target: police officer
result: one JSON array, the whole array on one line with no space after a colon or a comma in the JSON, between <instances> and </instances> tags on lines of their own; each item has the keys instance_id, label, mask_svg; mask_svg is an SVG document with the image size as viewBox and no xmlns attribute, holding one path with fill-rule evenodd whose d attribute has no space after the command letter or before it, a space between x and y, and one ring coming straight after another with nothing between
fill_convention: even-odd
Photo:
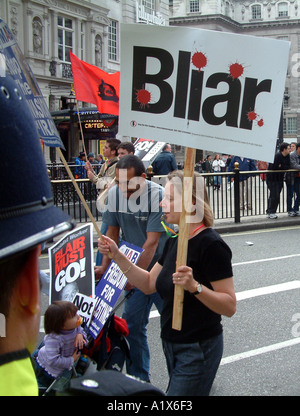
<instances>
[{"instance_id":1,"label":"police officer","mask_svg":"<svg viewBox=\"0 0 300 416\"><path fill-rule=\"evenodd\" d=\"M38 388L30 357L36 346L40 321L40 294L38 261L40 244L63 232L71 229L73 225L69 217L53 205L51 188L37 130L27 102L18 91L18 86L8 74L0 79L0 145L2 157L0 167L0 336L0 395L38 395Z\"/></svg>"},{"instance_id":2,"label":"police officer","mask_svg":"<svg viewBox=\"0 0 300 416\"><path fill-rule=\"evenodd\" d=\"M53 204L51 187L35 124L28 105L18 90L18 86L10 76L0 77L0 143L1 153L0 176L0 396L34 396L39 394L38 385L30 356L36 348L40 322L40 292L38 259L41 244L63 232L71 230L74 225L70 218ZM143 383L129 378L124 374L108 370L73 380L62 394L73 395L139 395L143 394L160 396L164 393L147 383Z\"/></svg>"}]
</instances>

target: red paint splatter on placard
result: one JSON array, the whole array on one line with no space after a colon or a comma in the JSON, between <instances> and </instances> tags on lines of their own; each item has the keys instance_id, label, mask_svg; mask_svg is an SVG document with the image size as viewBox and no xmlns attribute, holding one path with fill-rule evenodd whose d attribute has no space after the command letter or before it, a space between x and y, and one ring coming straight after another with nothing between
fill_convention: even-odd
<instances>
[{"instance_id":1,"label":"red paint splatter on placard","mask_svg":"<svg viewBox=\"0 0 300 416\"><path fill-rule=\"evenodd\" d=\"M251 111L248 113L248 117L249 121L254 121L257 117L257 113L255 111Z\"/></svg>"},{"instance_id":2,"label":"red paint splatter on placard","mask_svg":"<svg viewBox=\"0 0 300 416\"><path fill-rule=\"evenodd\" d=\"M261 127L264 126L264 122L263 118L259 115L253 110L251 111L249 111L247 115L249 121L253 122L255 121L257 126Z\"/></svg>"},{"instance_id":3,"label":"red paint splatter on placard","mask_svg":"<svg viewBox=\"0 0 300 416\"><path fill-rule=\"evenodd\" d=\"M144 89L141 89L136 92L136 99L139 104L140 102L141 108L145 108L145 106L149 104L151 100L151 94L148 90Z\"/></svg>"},{"instance_id":4,"label":"red paint splatter on placard","mask_svg":"<svg viewBox=\"0 0 300 416\"><path fill-rule=\"evenodd\" d=\"M198 68L199 71L207 65L207 58L205 54L201 52L197 52L193 54L192 58L192 62L195 67Z\"/></svg>"},{"instance_id":5,"label":"red paint splatter on placard","mask_svg":"<svg viewBox=\"0 0 300 416\"><path fill-rule=\"evenodd\" d=\"M259 127L261 127L265 124L264 123L263 119L260 119L257 123Z\"/></svg>"},{"instance_id":6,"label":"red paint splatter on placard","mask_svg":"<svg viewBox=\"0 0 300 416\"><path fill-rule=\"evenodd\" d=\"M230 74L233 79L239 78L244 72L244 67L240 64L236 62L236 63L230 65L229 70Z\"/></svg>"}]
</instances>

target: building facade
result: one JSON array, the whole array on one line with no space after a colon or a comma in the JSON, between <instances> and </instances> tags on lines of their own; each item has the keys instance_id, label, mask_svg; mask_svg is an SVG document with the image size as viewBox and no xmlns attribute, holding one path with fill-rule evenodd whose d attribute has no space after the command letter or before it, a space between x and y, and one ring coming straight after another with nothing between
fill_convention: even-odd
<instances>
[{"instance_id":1,"label":"building facade","mask_svg":"<svg viewBox=\"0 0 300 416\"><path fill-rule=\"evenodd\" d=\"M0 0L0 17L9 25L35 76L51 112L63 109L68 113L68 99L73 81L69 54L70 50L79 58L110 73L120 70L120 45L119 32L121 23L132 23L181 26L222 31L287 40L291 42L290 57L286 81L286 89L283 101L283 139L290 142L300 140L299 128L300 122L300 85L298 81L300 74L300 0L257 1L239 0L121 0ZM66 148L66 157L70 162L82 148L80 130L77 123L71 135L70 118L63 116L63 120L60 124L60 133ZM88 145L89 151L97 152L99 148L96 140L89 140ZM179 145L174 148L178 160L182 161L184 157ZM56 157L49 149L45 149L45 155L47 162ZM78 103L82 107L91 107L86 103Z\"/></svg>"},{"instance_id":2,"label":"building facade","mask_svg":"<svg viewBox=\"0 0 300 416\"><path fill-rule=\"evenodd\" d=\"M0 0L0 16L8 25L13 33L33 72L51 112L68 108L68 99L73 81L69 53L71 50L77 57L110 73L120 70L120 62L119 35L120 23L168 24L169 10L169 0L160 1L154 0ZM62 121L60 132L67 151L67 160L72 160L82 148L80 130L77 125L71 138L70 122L66 123ZM89 151L99 151L97 141L93 140L88 143ZM51 160L50 149L45 149L45 156L47 161ZM91 107L86 103L78 103L82 107ZM67 118L62 114L62 120Z\"/></svg>"},{"instance_id":3,"label":"building facade","mask_svg":"<svg viewBox=\"0 0 300 416\"><path fill-rule=\"evenodd\" d=\"M282 122L283 132L283 140L290 142L295 141L300 141L300 134L299 130L300 122L300 85L299 81L300 71L300 12L299 8L300 4L299 0L250 1L246 0L242 1L238 0L174 0L170 2L170 15L169 24L172 25L223 31L247 35L267 37L289 41L291 44L285 91L283 99L283 118Z\"/></svg>"}]
</instances>

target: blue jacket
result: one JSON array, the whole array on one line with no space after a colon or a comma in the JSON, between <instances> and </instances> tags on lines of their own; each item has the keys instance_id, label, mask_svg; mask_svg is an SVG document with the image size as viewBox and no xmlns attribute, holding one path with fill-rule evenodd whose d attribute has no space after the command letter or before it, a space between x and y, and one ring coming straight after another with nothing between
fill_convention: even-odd
<instances>
[{"instance_id":1,"label":"blue jacket","mask_svg":"<svg viewBox=\"0 0 300 416\"><path fill-rule=\"evenodd\" d=\"M154 174L159 175L167 175L168 173L178 169L177 164L175 158L173 154L167 151L162 151L155 159L153 163L152 164Z\"/></svg>"},{"instance_id":2,"label":"blue jacket","mask_svg":"<svg viewBox=\"0 0 300 416\"><path fill-rule=\"evenodd\" d=\"M239 163L239 168L240 172L243 171L256 171L257 169L255 165L255 163L253 159L245 158L243 158L243 160L239 157L238 156L234 156L231 161L228 168L228 171L234 171L234 163L237 162ZM240 175L240 179L241 181L245 180L250 176L248 175Z\"/></svg>"},{"instance_id":3,"label":"blue jacket","mask_svg":"<svg viewBox=\"0 0 300 416\"><path fill-rule=\"evenodd\" d=\"M84 161L77 157L75 160L76 167L75 170L75 178L78 179L82 179L87 177L87 173L85 167L85 161Z\"/></svg>"}]
</instances>

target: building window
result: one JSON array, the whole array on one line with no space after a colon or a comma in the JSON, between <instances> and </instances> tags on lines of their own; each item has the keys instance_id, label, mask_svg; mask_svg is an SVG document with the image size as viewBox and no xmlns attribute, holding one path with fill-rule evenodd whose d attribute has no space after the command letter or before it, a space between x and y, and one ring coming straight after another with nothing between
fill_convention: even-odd
<instances>
[{"instance_id":1,"label":"building window","mask_svg":"<svg viewBox=\"0 0 300 416\"><path fill-rule=\"evenodd\" d=\"M286 41L289 41L289 36L279 36L275 39Z\"/></svg>"},{"instance_id":2,"label":"building window","mask_svg":"<svg viewBox=\"0 0 300 416\"><path fill-rule=\"evenodd\" d=\"M289 106L289 100L290 96L289 95L289 91L287 87L286 87L284 92L283 107L284 108L288 108Z\"/></svg>"},{"instance_id":3,"label":"building window","mask_svg":"<svg viewBox=\"0 0 300 416\"><path fill-rule=\"evenodd\" d=\"M117 29L117 21L111 21L109 28L108 43L108 56L109 60L117 61L117 34L118 36Z\"/></svg>"},{"instance_id":4,"label":"building window","mask_svg":"<svg viewBox=\"0 0 300 416\"><path fill-rule=\"evenodd\" d=\"M286 134L297 134L297 117L289 117L283 119L283 133Z\"/></svg>"},{"instance_id":5,"label":"building window","mask_svg":"<svg viewBox=\"0 0 300 416\"><path fill-rule=\"evenodd\" d=\"M230 3L227 1L226 0L225 7L225 16L231 17L230 16Z\"/></svg>"},{"instance_id":6,"label":"building window","mask_svg":"<svg viewBox=\"0 0 300 416\"><path fill-rule=\"evenodd\" d=\"M287 17L288 15L288 3L284 2L280 2L279 4L278 2L278 17Z\"/></svg>"},{"instance_id":7,"label":"building window","mask_svg":"<svg viewBox=\"0 0 300 416\"><path fill-rule=\"evenodd\" d=\"M190 0L190 11L191 13L195 13L200 11L199 4L199 0Z\"/></svg>"},{"instance_id":8,"label":"building window","mask_svg":"<svg viewBox=\"0 0 300 416\"><path fill-rule=\"evenodd\" d=\"M261 5L254 5L251 7L252 19L257 20L255 19L260 19L262 18L261 11Z\"/></svg>"},{"instance_id":9,"label":"building window","mask_svg":"<svg viewBox=\"0 0 300 416\"><path fill-rule=\"evenodd\" d=\"M61 61L66 62L70 62L70 58L69 51L72 51L73 43L73 23L72 19L66 18L59 16L58 17L58 57Z\"/></svg>"},{"instance_id":10,"label":"building window","mask_svg":"<svg viewBox=\"0 0 300 416\"><path fill-rule=\"evenodd\" d=\"M145 8L146 12L151 14L154 10L155 12L155 0L142 0L142 4Z\"/></svg>"}]
</instances>

